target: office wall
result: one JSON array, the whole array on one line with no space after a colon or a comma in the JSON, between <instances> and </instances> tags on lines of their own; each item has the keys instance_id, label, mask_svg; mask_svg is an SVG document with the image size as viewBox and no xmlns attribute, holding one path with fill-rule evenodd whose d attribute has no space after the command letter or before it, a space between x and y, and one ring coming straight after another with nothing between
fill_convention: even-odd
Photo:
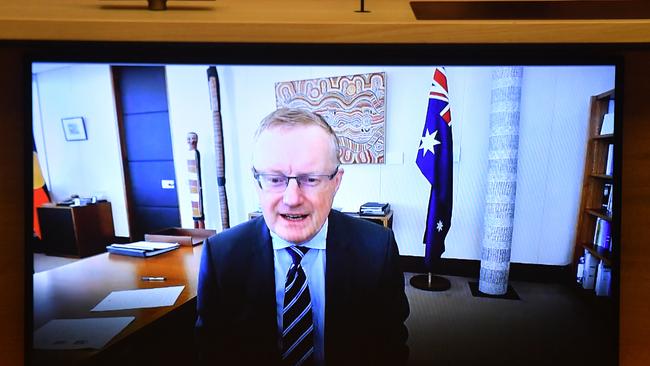
<instances>
[{"instance_id":1,"label":"office wall","mask_svg":"<svg viewBox=\"0 0 650 366\"><path fill-rule=\"evenodd\" d=\"M74 193L82 197L89 197L93 195L103 196L111 202L116 236L129 236L129 229L126 214L126 200L117 126L117 121L111 75L109 65L59 65L35 74L35 97L38 104L34 109L33 129L40 162L52 201L62 201ZM61 120L68 117L83 117L88 139L84 141L66 141Z\"/></svg>"},{"instance_id":2,"label":"office wall","mask_svg":"<svg viewBox=\"0 0 650 366\"><path fill-rule=\"evenodd\" d=\"M200 67L194 66L166 66L166 72L169 113L177 188L182 227L193 227L193 222L187 172L187 161L188 146L186 139L188 132L196 132L199 137L198 148L201 158L201 169L203 192L205 223L206 228L221 230L221 219L218 201L216 160L214 144L214 133L207 78L207 66Z\"/></svg>"},{"instance_id":3,"label":"office wall","mask_svg":"<svg viewBox=\"0 0 650 366\"><path fill-rule=\"evenodd\" d=\"M526 68L522 88L525 96L522 100L521 109L518 179L515 223L512 251L513 258L529 258L539 263L559 263L564 257L569 264L573 251L573 245L575 238L577 214L579 210L584 164L588 134L589 97L614 88L614 69L610 67L562 68L536 67Z\"/></svg>"}]
</instances>

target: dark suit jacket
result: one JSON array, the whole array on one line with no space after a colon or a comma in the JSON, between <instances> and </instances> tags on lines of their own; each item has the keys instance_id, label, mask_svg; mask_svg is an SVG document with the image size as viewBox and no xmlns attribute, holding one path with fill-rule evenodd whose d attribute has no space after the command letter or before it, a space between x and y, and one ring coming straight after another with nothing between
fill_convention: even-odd
<instances>
[{"instance_id":1,"label":"dark suit jacket","mask_svg":"<svg viewBox=\"0 0 650 366\"><path fill-rule=\"evenodd\" d=\"M325 360L328 365L351 364L403 364L408 357L408 348L405 343L408 335L404 322L409 314L409 306L404 291L404 277L399 265L399 255L393 232L371 222L354 218L332 210L329 216L326 253L325 298ZM202 360L214 364L275 364L280 360L277 326L273 252L270 233L262 216L225 231L208 239L204 245L199 277L197 335Z\"/></svg>"}]
</instances>

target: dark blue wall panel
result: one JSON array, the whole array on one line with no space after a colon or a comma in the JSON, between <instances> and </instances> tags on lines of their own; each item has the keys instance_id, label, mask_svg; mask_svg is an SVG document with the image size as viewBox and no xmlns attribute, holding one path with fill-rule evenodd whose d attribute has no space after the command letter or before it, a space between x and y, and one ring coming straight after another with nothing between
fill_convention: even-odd
<instances>
[{"instance_id":1,"label":"dark blue wall panel","mask_svg":"<svg viewBox=\"0 0 650 366\"><path fill-rule=\"evenodd\" d=\"M150 207L144 206L140 206L135 208L137 220L136 223L140 232L147 233L151 233L167 227L179 227L180 216L178 208Z\"/></svg>"},{"instance_id":2,"label":"dark blue wall panel","mask_svg":"<svg viewBox=\"0 0 650 366\"><path fill-rule=\"evenodd\" d=\"M173 160L171 136L168 116L168 112L157 112L153 113L124 115L124 124L127 148L127 159L130 161L155 160Z\"/></svg>"},{"instance_id":3,"label":"dark blue wall panel","mask_svg":"<svg viewBox=\"0 0 650 366\"><path fill-rule=\"evenodd\" d=\"M176 188L172 189L162 189L161 180L171 180L175 181L175 175L173 161L159 161L157 162L129 162L132 193L135 205L154 206L175 207L178 211L178 201Z\"/></svg>"},{"instance_id":4,"label":"dark blue wall panel","mask_svg":"<svg viewBox=\"0 0 650 366\"><path fill-rule=\"evenodd\" d=\"M119 96L121 102L128 174L130 186L129 201L133 208L131 221L134 225L130 234L136 239L141 239L143 234L152 232L167 227L180 227L180 219L177 192L175 186L175 176L166 92L165 67L116 67ZM162 180L174 181L174 188L164 189L161 184Z\"/></svg>"},{"instance_id":5,"label":"dark blue wall panel","mask_svg":"<svg viewBox=\"0 0 650 366\"><path fill-rule=\"evenodd\" d=\"M164 111L168 110L165 73L163 67L121 67L121 74L122 106L124 114L145 113Z\"/></svg>"}]
</instances>

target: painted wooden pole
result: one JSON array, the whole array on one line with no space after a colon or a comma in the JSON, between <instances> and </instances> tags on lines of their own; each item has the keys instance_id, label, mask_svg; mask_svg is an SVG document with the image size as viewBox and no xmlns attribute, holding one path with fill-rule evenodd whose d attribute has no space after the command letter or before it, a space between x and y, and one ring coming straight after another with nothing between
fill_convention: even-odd
<instances>
[{"instance_id":1,"label":"painted wooden pole","mask_svg":"<svg viewBox=\"0 0 650 366\"><path fill-rule=\"evenodd\" d=\"M213 117L213 123L215 142L215 152L217 167L217 181L221 214L222 229L226 229L230 227L229 222L229 214L227 197L225 183L226 185L225 172L224 149L222 123L220 108L219 81L216 67L210 66L207 71L211 105Z\"/></svg>"}]
</instances>

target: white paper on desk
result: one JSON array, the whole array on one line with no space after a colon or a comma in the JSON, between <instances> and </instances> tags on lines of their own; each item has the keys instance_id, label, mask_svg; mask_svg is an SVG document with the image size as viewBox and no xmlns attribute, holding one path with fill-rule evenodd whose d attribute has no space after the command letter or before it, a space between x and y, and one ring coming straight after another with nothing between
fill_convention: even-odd
<instances>
[{"instance_id":1,"label":"white paper on desk","mask_svg":"<svg viewBox=\"0 0 650 366\"><path fill-rule=\"evenodd\" d=\"M78 319L55 319L50 321L33 333L33 348L38 349L62 350L65 349L101 349L115 336L121 332L128 324L132 322L136 317L125 317L90 318Z\"/></svg>"},{"instance_id":2,"label":"white paper on desk","mask_svg":"<svg viewBox=\"0 0 650 366\"><path fill-rule=\"evenodd\" d=\"M177 243L157 242L137 241L139 242L135 242L126 244L112 244L111 247L120 248L132 249L136 249L150 251L161 249L175 248L181 246Z\"/></svg>"},{"instance_id":3,"label":"white paper on desk","mask_svg":"<svg viewBox=\"0 0 650 366\"><path fill-rule=\"evenodd\" d=\"M163 287L159 288L117 291L112 292L90 311L104 311L156 307L169 306L173 305L184 288L184 286L173 286L171 287Z\"/></svg>"}]
</instances>

